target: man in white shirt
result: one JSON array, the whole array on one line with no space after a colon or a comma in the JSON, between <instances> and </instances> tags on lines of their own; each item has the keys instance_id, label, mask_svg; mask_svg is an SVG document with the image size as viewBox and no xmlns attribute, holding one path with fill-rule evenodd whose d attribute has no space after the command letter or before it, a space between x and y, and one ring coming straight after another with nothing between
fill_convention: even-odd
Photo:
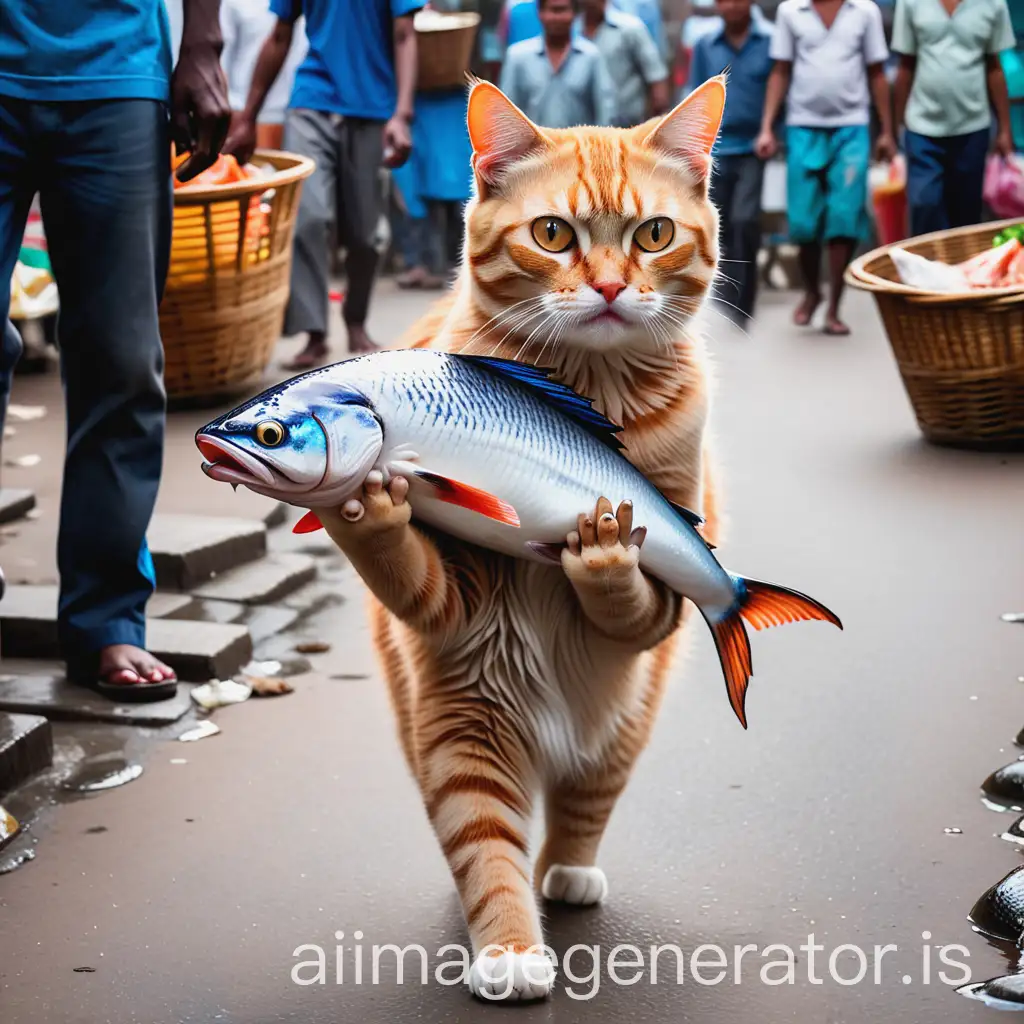
<instances>
[{"instance_id":1,"label":"man in white shirt","mask_svg":"<svg viewBox=\"0 0 1024 1024\"><path fill-rule=\"evenodd\" d=\"M888 84L883 69L888 56L881 13L873 0L784 0L778 9L770 54L775 62L768 84L760 134L755 150L762 159L769 159L778 149L772 128L783 104L787 100L787 207L790 239L799 244L805 294L793 317L796 325L808 325L821 301L820 272L823 242L828 247L830 292L824 332L833 336L851 333L838 316L845 269L866 226L867 174L870 160L869 97L874 101L882 128L876 147L881 160L895 155Z\"/></svg>"}]
</instances>

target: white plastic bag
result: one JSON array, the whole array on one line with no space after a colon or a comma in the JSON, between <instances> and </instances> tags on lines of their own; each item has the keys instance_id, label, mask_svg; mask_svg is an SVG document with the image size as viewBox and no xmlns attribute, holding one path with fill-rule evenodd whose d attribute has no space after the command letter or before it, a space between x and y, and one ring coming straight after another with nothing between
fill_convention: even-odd
<instances>
[{"instance_id":1,"label":"white plastic bag","mask_svg":"<svg viewBox=\"0 0 1024 1024\"><path fill-rule=\"evenodd\" d=\"M963 271L958 267L927 259L898 247L894 247L889 250L889 254L903 283L911 287L934 292L966 292L972 289Z\"/></svg>"}]
</instances>

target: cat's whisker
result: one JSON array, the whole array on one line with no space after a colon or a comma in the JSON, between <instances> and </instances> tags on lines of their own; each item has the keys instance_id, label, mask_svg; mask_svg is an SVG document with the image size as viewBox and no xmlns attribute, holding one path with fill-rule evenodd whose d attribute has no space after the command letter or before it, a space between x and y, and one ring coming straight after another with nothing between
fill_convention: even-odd
<instances>
[{"instance_id":1,"label":"cat's whisker","mask_svg":"<svg viewBox=\"0 0 1024 1024\"><path fill-rule=\"evenodd\" d=\"M544 295L540 295L521 300L503 309L497 314L493 316L470 336L464 346L468 348L480 335L507 318L514 318L522 312L520 307L530 304L543 304Z\"/></svg>"}]
</instances>

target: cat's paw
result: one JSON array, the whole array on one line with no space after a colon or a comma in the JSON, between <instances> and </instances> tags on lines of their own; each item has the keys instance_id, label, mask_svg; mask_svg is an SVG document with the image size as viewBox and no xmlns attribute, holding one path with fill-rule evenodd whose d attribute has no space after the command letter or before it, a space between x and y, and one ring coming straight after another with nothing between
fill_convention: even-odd
<instances>
[{"instance_id":1,"label":"cat's paw","mask_svg":"<svg viewBox=\"0 0 1024 1024\"><path fill-rule=\"evenodd\" d=\"M562 564L569 578L575 583L598 581L606 584L616 578L628 579L638 567L641 546L646 535L645 527L633 528L633 507L630 501L622 501L614 514L610 500L602 496L597 502L594 512L578 516L577 529L567 536L566 547L562 553Z\"/></svg>"},{"instance_id":2,"label":"cat's paw","mask_svg":"<svg viewBox=\"0 0 1024 1024\"><path fill-rule=\"evenodd\" d=\"M485 950L478 955L470 970L468 984L473 995L486 1001L534 1001L546 998L553 989L555 980L555 966L546 954L534 951L514 952L509 950L493 955L494 951Z\"/></svg>"},{"instance_id":3,"label":"cat's paw","mask_svg":"<svg viewBox=\"0 0 1024 1024\"><path fill-rule=\"evenodd\" d=\"M589 906L604 902L608 893L608 885L606 876L602 869L596 866L572 866L555 864L548 868L542 883L542 894L546 899L580 906Z\"/></svg>"},{"instance_id":4,"label":"cat's paw","mask_svg":"<svg viewBox=\"0 0 1024 1024\"><path fill-rule=\"evenodd\" d=\"M406 499L409 489L408 479L400 476L393 477L386 488L383 483L383 474L378 471L371 471L364 482L360 496L344 503L338 513L346 531L358 535L380 534L403 527L410 522L412 513L411 507Z\"/></svg>"}]
</instances>

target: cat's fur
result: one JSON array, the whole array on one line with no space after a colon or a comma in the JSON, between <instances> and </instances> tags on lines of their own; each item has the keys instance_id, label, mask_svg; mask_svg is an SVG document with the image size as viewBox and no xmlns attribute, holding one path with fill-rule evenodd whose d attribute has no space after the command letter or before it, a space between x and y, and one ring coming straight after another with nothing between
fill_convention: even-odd
<instances>
[{"instance_id":1,"label":"cat's fur","mask_svg":"<svg viewBox=\"0 0 1024 1024\"><path fill-rule=\"evenodd\" d=\"M641 573L627 523L605 515L610 505L580 510L582 541L563 555L563 568L519 561L463 545L412 527L404 484L386 490L376 478L364 489L362 518L325 517L325 525L374 594L373 631L394 706L403 748L458 886L476 957L470 981L474 992L516 999L545 996L554 982L551 965L531 948L544 942L534 885L548 898L577 904L598 903L608 889L596 855L608 818L651 731L685 614L681 599ZM451 297L417 326L414 344L450 351L491 354L555 367L561 380L594 399L599 409L622 426L627 455L671 500L704 513L708 540L715 540L719 517L703 448L710 387L702 343L686 330L713 277L717 256L717 216L706 195L711 151L724 104L724 82L713 79L665 118L629 130L586 128L558 131L537 129L491 85L475 85L469 112L477 192L467 211L467 242L461 276ZM532 240L531 223L553 214L575 226L580 245L555 256ZM637 226L656 215L673 219L676 237L663 253L643 253L630 241ZM543 797L547 837L532 869L527 833L538 795ZM632 323L585 322L606 305L600 286L626 286L615 302Z\"/></svg>"}]
</instances>

